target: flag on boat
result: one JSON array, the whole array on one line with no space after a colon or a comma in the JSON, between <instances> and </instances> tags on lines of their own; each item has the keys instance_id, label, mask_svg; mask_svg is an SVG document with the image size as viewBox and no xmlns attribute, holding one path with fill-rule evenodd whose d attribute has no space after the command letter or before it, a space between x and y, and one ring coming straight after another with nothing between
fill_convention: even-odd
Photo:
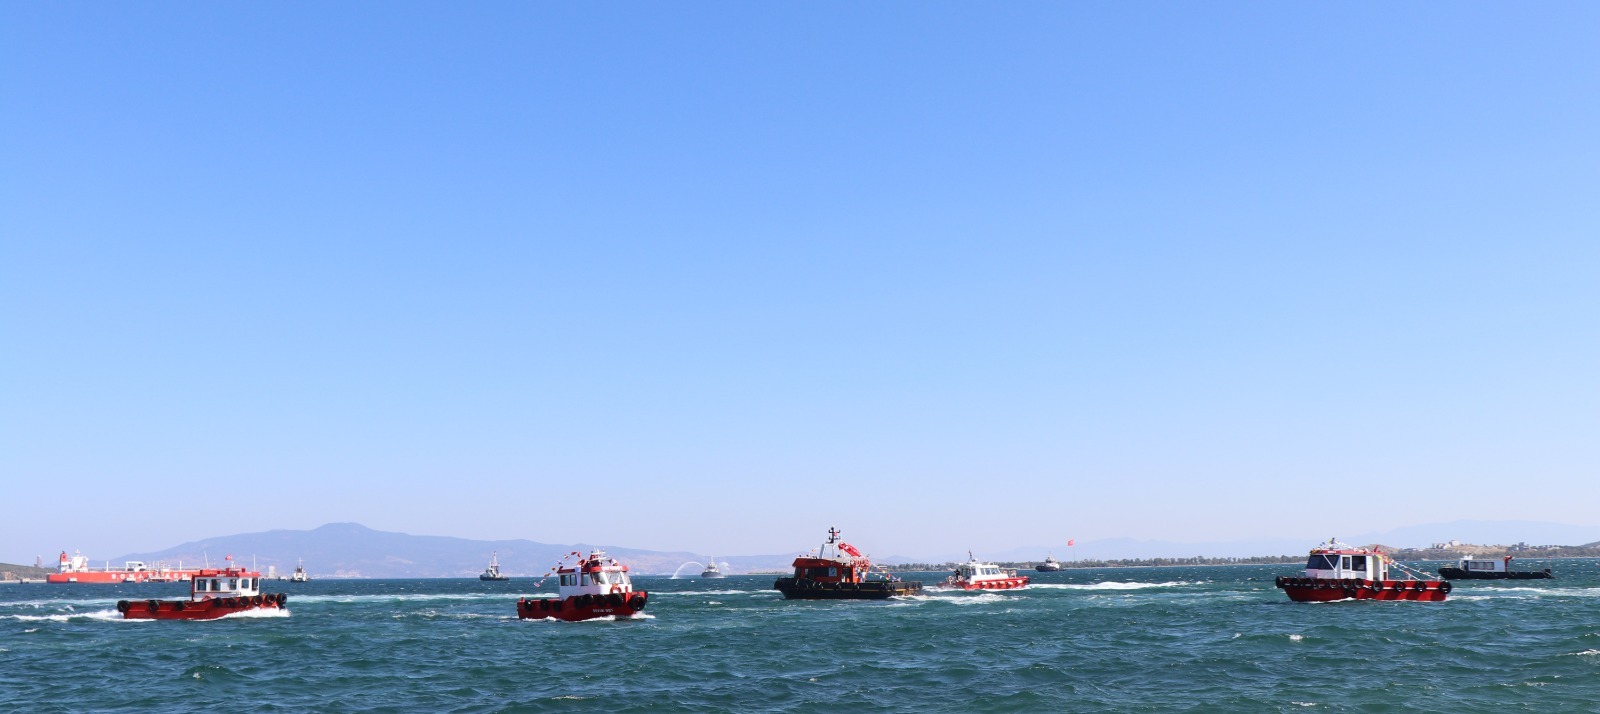
<instances>
[{"instance_id":1,"label":"flag on boat","mask_svg":"<svg viewBox=\"0 0 1600 714\"><path fill-rule=\"evenodd\" d=\"M841 541L839 545L839 549L851 555L851 556L860 557L860 553L858 549L847 543Z\"/></svg>"},{"instance_id":2,"label":"flag on boat","mask_svg":"<svg viewBox=\"0 0 1600 714\"><path fill-rule=\"evenodd\" d=\"M1067 543L1068 546L1070 547L1074 545L1074 539L1069 539Z\"/></svg>"}]
</instances>

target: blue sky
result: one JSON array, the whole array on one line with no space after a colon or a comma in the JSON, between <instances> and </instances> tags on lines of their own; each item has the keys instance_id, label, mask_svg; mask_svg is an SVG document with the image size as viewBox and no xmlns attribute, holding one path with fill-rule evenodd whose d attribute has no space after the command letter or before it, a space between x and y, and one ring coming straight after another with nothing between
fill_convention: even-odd
<instances>
[{"instance_id":1,"label":"blue sky","mask_svg":"<svg viewBox=\"0 0 1600 714\"><path fill-rule=\"evenodd\" d=\"M737 553L802 550L836 524L873 553L946 553L1119 536L1192 541L1365 532L1456 518L1519 518L1599 525L1600 329L1600 58L1592 3L1387 5L972 3L645 5L534 4L10 5L0 27L0 458L5 496L0 561L77 548L99 558L220 534L348 521L403 532Z\"/></svg>"}]
</instances>

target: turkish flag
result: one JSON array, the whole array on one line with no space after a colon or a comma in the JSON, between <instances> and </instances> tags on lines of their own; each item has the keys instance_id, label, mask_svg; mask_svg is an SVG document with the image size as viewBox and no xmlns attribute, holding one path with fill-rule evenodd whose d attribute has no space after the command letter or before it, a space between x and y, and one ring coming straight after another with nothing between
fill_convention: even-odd
<instances>
[{"instance_id":1,"label":"turkish flag","mask_svg":"<svg viewBox=\"0 0 1600 714\"><path fill-rule=\"evenodd\" d=\"M860 557L860 552L855 547L847 543L841 542L839 545L839 549L853 556Z\"/></svg>"}]
</instances>

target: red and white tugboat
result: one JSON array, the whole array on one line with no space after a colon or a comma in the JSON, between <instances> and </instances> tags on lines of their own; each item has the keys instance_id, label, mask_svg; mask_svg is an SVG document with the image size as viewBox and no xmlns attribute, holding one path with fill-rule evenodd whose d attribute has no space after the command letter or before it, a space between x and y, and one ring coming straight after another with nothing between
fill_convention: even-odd
<instances>
[{"instance_id":1,"label":"red and white tugboat","mask_svg":"<svg viewBox=\"0 0 1600 714\"><path fill-rule=\"evenodd\" d=\"M1026 587L1030 581L1030 576L1019 576L1016 569L1006 569L994 564L977 562L969 550L969 561L958 565L954 572L939 587L950 589L977 590L1006 590Z\"/></svg>"},{"instance_id":2,"label":"red and white tugboat","mask_svg":"<svg viewBox=\"0 0 1600 714\"><path fill-rule=\"evenodd\" d=\"M819 548L815 555L802 555L793 560L794 576L777 579L773 587L783 593L786 599L886 599L890 597L918 594L923 590L921 581L901 581L885 574L885 580L868 580L871 562L853 546L839 539L840 531L830 527L828 540Z\"/></svg>"},{"instance_id":3,"label":"red and white tugboat","mask_svg":"<svg viewBox=\"0 0 1600 714\"><path fill-rule=\"evenodd\" d=\"M1439 602L1445 600L1452 586L1448 581L1412 577L1409 573L1405 579L1391 579L1389 575L1390 559L1378 550L1354 547L1331 539L1328 543L1312 548L1303 577L1276 577L1275 586L1283 589L1290 599L1297 602L1323 602L1350 599L1393 600ZM1405 567L1394 564L1402 572Z\"/></svg>"},{"instance_id":4,"label":"red and white tugboat","mask_svg":"<svg viewBox=\"0 0 1600 714\"><path fill-rule=\"evenodd\" d=\"M555 598L522 598L517 602L518 619L556 619L566 621L579 621L610 616L621 618L635 615L645 608L649 596L647 592L634 589L628 574L628 567L608 558L602 550L594 549L587 557L581 558L572 567L562 567L558 564L556 573L559 577L559 596Z\"/></svg>"},{"instance_id":5,"label":"red and white tugboat","mask_svg":"<svg viewBox=\"0 0 1600 714\"><path fill-rule=\"evenodd\" d=\"M260 592L261 577L259 572L233 566L230 556L228 565L222 569L208 568L198 569L191 580L191 597L187 600L120 600L116 606L125 619L208 620L231 614L255 610L282 610L287 600L287 594L264 594Z\"/></svg>"}]
</instances>

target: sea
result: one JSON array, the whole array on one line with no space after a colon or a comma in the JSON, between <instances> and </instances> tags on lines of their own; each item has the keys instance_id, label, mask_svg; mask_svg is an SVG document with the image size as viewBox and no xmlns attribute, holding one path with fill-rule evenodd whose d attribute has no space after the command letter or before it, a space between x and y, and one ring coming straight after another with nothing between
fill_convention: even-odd
<instances>
[{"instance_id":1,"label":"sea","mask_svg":"<svg viewBox=\"0 0 1600 714\"><path fill-rule=\"evenodd\" d=\"M518 620L513 603L534 590L534 580L315 580L307 584L271 583L267 590L289 592L287 615L235 616L209 622L123 621L116 600L180 597L183 583L122 586L20 584L0 585L0 710L34 712L674 712L932 711L937 712L1351 712L1600 711L1600 560L1559 560L1553 580L1506 582L1459 581L1445 603L1370 602L1292 603L1272 584L1275 575L1296 573L1294 565L1091 569L1036 574L1028 589L1004 592L941 592L877 602L788 602L772 589L773 576L732 576L716 580L637 577L635 585L653 594L643 618L572 623ZM932 585L944 573L906 574Z\"/></svg>"}]
</instances>

